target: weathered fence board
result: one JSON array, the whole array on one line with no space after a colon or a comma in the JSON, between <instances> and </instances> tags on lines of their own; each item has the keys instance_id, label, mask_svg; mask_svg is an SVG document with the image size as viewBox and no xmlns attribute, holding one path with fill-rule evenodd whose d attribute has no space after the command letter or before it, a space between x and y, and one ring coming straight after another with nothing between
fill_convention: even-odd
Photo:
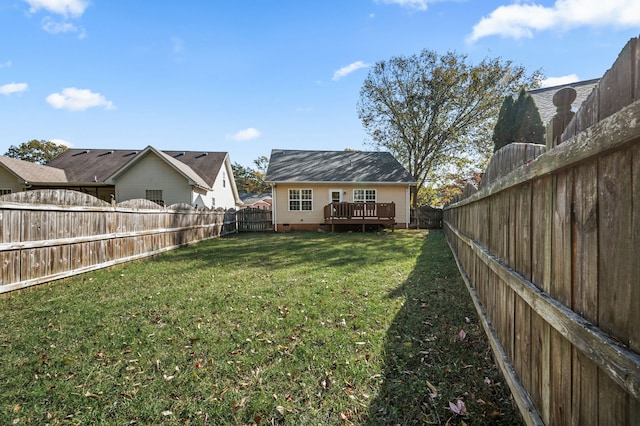
<instances>
[{"instance_id":1,"label":"weathered fence board","mask_svg":"<svg viewBox=\"0 0 640 426\"><path fill-rule=\"evenodd\" d=\"M636 259L640 249L640 148L640 44L635 38L625 48L617 61L565 130L560 144L504 175L496 174L491 182L445 209L445 232L478 311L486 322L485 328L503 371L527 424L571 425L640 424L640 308L640 262ZM510 160L522 158L513 147L513 153L502 156ZM511 170L497 163L492 166L494 170Z\"/></svg>"},{"instance_id":2,"label":"weathered fence board","mask_svg":"<svg viewBox=\"0 0 640 426\"><path fill-rule=\"evenodd\" d=\"M238 211L237 214L238 232L254 232L273 231L272 215L272 211L258 208L246 208Z\"/></svg>"},{"instance_id":3,"label":"weathered fence board","mask_svg":"<svg viewBox=\"0 0 640 426\"><path fill-rule=\"evenodd\" d=\"M40 190L15 193L0 197L0 292L1 293L141 258L205 239L236 232L235 211L196 209L186 205L171 206L164 208L147 200L132 200L113 206L86 194L62 190Z\"/></svg>"}]
</instances>

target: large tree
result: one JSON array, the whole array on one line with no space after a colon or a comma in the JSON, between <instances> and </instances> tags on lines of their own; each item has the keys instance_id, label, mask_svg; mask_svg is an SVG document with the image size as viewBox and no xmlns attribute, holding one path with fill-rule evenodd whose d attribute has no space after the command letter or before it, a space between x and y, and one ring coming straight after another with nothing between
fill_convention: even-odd
<instances>
[{"instance_id":1,"label":"large tree","mask_svg":"<svg viewBox=\"0 0 640 426\"><path fill-rule=\"evenodd\" d=\"M67 146L44 140L34 140L22 143L18 146L11 145L8 150L4 155L13 158L31 162L38 164L45 164L63 152L67 150Z\"/></svg>"},{"instance_id":2,"label":"large tree","mask_svg":"<svg viewBox=\"0 0 640 426\"><path fill-rule=\"evenodd\" d=\"M261 156L254 161L254 165L256 166L256 170L248 167L245 167L237 163L232 163L232 168L237 188L239 193L263 193L270 192L271 190L270 186L264 182L269 160L266 156Z\"/></svg>"},{"instance_id":3,"label":"large tree","mask_svg":"<svg viewBox=\"0 0 640 426\"><path fill-rule=\"evenodd\" d=\"M418 180L418 189L428 183L432 186L452 167L484 167L491 154L493 146L491 138L494 125L503 99L507 94L516 92L522 86L533 85L539 78L539 72L528 76L524 68L500 59L485 59L476 65L471 64L466 56L450 52L442 56L432 51L424 50L418 55L393 57L386 61L377 62L371 69L361 89L357 112L374 145L389 150L407 169ZM414 207L418 200L414 195Z\"/></svg>"}]
</instances>

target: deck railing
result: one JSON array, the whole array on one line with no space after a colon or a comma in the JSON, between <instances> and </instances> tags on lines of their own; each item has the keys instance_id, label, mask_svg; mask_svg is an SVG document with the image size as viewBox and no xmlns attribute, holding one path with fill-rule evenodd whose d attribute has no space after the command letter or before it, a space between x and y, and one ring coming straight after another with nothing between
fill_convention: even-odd
<instances>
[{"instance_id":1,"label":"deck railing","mask_svg":"<svg viewBox=\"0 0 640 426\"><path fill-rule=\"evenodd\" d=\"M324 216L325 220L340 219L395 219L395 203L384 203L362 202L351 203L347 202L334 202L324 206Z\"/></svg>"}]
</instances>

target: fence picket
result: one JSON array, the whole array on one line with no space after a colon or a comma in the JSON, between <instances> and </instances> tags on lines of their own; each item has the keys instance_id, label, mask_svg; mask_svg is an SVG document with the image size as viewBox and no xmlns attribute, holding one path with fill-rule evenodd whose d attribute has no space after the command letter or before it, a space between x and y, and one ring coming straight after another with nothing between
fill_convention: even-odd
<instances>
[{"instance_id":1,"label":"fence picket","mask_svg":"<svg viewBox=\"0 0 640 426\"><path fill-rule=\"evenodd\" d=\"M482 307L500 342L491 344L497 354L505 359L498 362L506 376L517 371L517 385L507 379L514 393L525 392L514 396L528 424L640 424L640 310L640 264L637 260L640 245L640 142L640 42L634 38L623 50L617 61L566 128L559 144L528 163L516 168L501 165L501 159L523 159L516 146L492 159L493 181L482 185L479 191L445 208L444 228L464 277L469 276L468 286L478 309ZM487 237L473 223L487 223L490 230ZM487 275L478 272L480 261L490 269ZM537 412L532 415L526 402L530 398Z\"/></svg>"},{"instance_id":2,"label":"fence picket","mask_svg":"<svg viewBox=\"0 0 640 426\"><path fill-rule=\"evenodd\" d=\"M21 193L14 193L0 197L0 293L6 292L148 256L208 238L218 237L235 231L235 211L196 209L183 205L164 208L147 200L132 200L113 206L86 194L62 190L40 190Z\"/></svg>"}]
</instances>

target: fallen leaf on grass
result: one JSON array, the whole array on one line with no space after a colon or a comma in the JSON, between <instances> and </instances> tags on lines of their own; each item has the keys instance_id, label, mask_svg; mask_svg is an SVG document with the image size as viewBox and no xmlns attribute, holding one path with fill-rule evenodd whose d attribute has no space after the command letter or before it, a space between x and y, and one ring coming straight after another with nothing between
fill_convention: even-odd
<instances>
[{"instance_id":1,"label":"fallen leaf on grass","mask_svg":"<svg viewBox=\"0 0 640 426\"><path fill-rule=\"evenodd\" d=\"M462 329L461 329L458 334L458 337L460 341L463 341L466 337L466 332Z\"/></svg>"},{"instance_id":2,"label":"fallen leaf on grass","mask_svg":"<svg viewBox=\"0 0 640 426\"><path fill-rule=\"evenodd\" d=\"M430 382L427 379L427 385L431 391L430 396L432 398L434 398L438 396L437 388Z\"/></svg>"},{"instance_id":3,"label":"fallen leaf on grass","mask_svg":"<svg viewBox=\"0 0 640 426\"><path fill-rule=\"evenodd\" d=\"M455 404L453 402L449 401L449 407L453 413L460 415L464 415L468 412L467 411L465 403L461 400L457 400Z\"/></svg>"},{"instance_id":4,"label":"fallen leaf on grass","mask_svg":"<svg viewBox=\"0 0 640 426\"><path fill-rule=\"evenodd\" d=\"M283 406L277 406L276 409L283 417L285 413L285 410Z\"/></svg>"},{"instance_id":5,"label":"fallen leaf on grass","mask_svg":"<svg viewBox=\"0 0 640 426\"><path fill-rule=\"evenodd\" d=\"M90 398L97 399L101 398L101 395L96 394L88 392L84 394L84 396Z\"/></svg>"},{"instance_id":6,"label":"fallen leaf on grass","mask_svg":"<svg viewBox=\"0 0 640 426\"><path fill-rule=\"evenodd\" d=\"M162 412L162 415L165 416L169 416L173 414L171 411L167 410L166 410Z\"/></svg>"},{"instance_id":7,"label":"fallen leaf on grass","mask_svg":"<svg viewBox=\"0 0 640 426\"><path fill-rule=\"evenodd\" d=\"M324 379L319 382L319 386L323 389L326 390L329 388L331 381L329 376L327 375Z\"/></svg>"}]
</instances>

